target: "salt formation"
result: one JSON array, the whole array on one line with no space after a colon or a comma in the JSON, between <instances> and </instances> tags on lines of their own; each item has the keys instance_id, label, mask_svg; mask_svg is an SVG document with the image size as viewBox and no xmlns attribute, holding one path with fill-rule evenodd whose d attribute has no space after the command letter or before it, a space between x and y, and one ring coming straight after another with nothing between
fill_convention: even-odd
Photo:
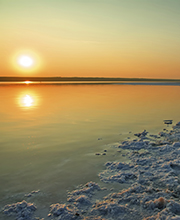
<instances>
[{"instance_id":1,"label":"salt formation","mask_svg":"<svg viewBox=\"0 0 180 220\"><path fill-rule=\"evenodd\" d=\"M32 216L35 210L36 210L36 206L32 203L27 203L27 202L23 200L22 202L18 202L10 205L6 205L3 209L4 214L11 216L15 216L15 219L20 220L33 220Z\"/></svg>"},{"instance_id":2,"label":"salt formation","mask_svg":"<svg viewBox=\"0 0 180 220\"><path fill-rule=\"evenodd\" d=\"M159 133L159 135L148 135L148 132L144 131L136 135L139 139L124 141L118 146L117 151L125 150L129 152L126 156L130 162L112 161L106 162L104 170L98 174L101 181L112 187L114 183L119 186L119 190L116 189L113 193L103 188L98 184L93 182L88 182L87 184L78 186L74 191L68 193L67 202L64 204L57 203L50 206L48 219L53 220L93 220L109 220L107 219L116 220L180 220L180 148L180 121L168 132L167 130ZM36 208L36 207L23 201L24 202L5 206L3 210L5 214L15 214L17 220L33 219L32 215ZM125 186L123 190L121 186ZM103 191L105 193L101 196Z\"/></svg>"}]
</instances>

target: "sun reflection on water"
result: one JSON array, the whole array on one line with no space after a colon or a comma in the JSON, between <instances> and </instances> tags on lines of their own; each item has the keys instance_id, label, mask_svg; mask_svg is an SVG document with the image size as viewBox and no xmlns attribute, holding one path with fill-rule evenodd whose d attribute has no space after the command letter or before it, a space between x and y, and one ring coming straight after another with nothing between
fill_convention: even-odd
<instances>
[{"instance_id":1,"label":"sun reflection on water","mask_svg":"<svg viewBox=\"0 0 180 220\"><path fill-rule=\"evenodd\" d=\"M29 93L26 93L22 95L19 97L19 106L23 108L30 109L36 107L37 105L38 99L37 101L37 96L33 94Z\"/></svg>"},{"instance_id":2,"label":"sun reflection on water","mask_svg":"<svg viewBox=\"0 0 180 220\"><path fill-rule=\"evenodd\" d=\"M27 84L27 85L33 82L29 81L24 81L23 83Z\"/></svg>"},{"instance_id":3,"label":"sun reflection on water","mask_svg":"<svg viewBox=\"0 0 180 220\"><path fill-rule=\"evenodd\" d=\"M33 98L29 95L25 95L23 98L23 103L25 107L31 107L32 106L34 102Z\"/></svg>"}]
</instances>

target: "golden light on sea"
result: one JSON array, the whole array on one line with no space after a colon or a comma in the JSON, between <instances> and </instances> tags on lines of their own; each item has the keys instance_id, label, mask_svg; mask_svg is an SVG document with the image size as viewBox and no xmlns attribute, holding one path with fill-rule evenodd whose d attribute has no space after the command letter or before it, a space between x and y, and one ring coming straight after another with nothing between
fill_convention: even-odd
<instances>
[{"instance_id":1,"label":"golden light on sea","mask_svg":"<svg viewBox=\"0 0 180 220\"><path fill-rule=\"evenodd\" d=\"M30 81L24 81L23 84L28 84L26 85L33 83Z\"/></svg>"},{"instance_id":2,"label":"golden light on sea","mask_svg":"<svg viewBox=\"0 0 180 220\"><path fill-rule=\"evenodd\" d=\"M24 49L16 51L12 56L11 61L11 62L13 69L14 69L18 72L25 73L30 73L32 74L37 72L42 66L42 61L40 57L37 52L30 50Z\"/></svg>"},{"instance_id":3,"label":"golden light on sea","mask_svg":"<svg viewBox=\"0 0 180 220\"><path fill-rule=\"evenodd\" d=\"M23 98L22 102L25 107L31 107L32 106L34 102L33 98L29 95L25 95Z\"/></svg>"},{"instance_id":4,"label":"golden light on sea","mask_svg":"<svg viewBox=\"0 0 180 220\"><path fill-rule=\"evenodd\" d=\"M23 108L24 109L32 109L37 107L38 105L38 96L35 94L31 92L28 92L28 91L20 95L18 99L18 103L19 107Z\"/></svg>"}]
</instances>

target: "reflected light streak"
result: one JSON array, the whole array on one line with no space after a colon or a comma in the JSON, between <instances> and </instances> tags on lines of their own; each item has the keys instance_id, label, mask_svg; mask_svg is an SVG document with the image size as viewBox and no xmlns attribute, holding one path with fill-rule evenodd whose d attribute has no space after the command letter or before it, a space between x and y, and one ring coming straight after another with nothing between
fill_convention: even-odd
<instances>
[{"instance_id":1,"label":"reflected light streak","mask_svg":"<svg viewBox=\"0 0 180 220\"><path fill-rule=\"evenodd\" d=\"M29 84L33 82L30 81L26 81L22 83Z\"/></svg>"},{"instance_id":2,"label":"reflected light streak","mask_svg":"<svg viewBox=\"0 0 180 220\"><path fill-rule=\"evenodd\" d=\"M20 95L18 99L18 103L19 107L26 109L31 109L35 107L37 107L38 103L38 98L36 94L29 92L25 93L24 93Z\"/></svg>"},{"instance_id":3,"label":"reflected light streak","mask_svg":"<svg viewBox=\"0 0 180 220\"><path fill-rule=\"evenodd\" d=\"M23 96L23 103L25 107L29 107L33 105L34 101L32 97L28 95L27 94L24 98Z\"/></svg>"}]
</instances>

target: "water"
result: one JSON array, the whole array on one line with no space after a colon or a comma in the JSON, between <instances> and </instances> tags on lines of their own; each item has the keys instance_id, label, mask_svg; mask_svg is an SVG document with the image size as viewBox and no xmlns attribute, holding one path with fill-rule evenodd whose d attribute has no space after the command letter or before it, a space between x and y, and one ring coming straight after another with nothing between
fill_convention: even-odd
<instances>
[{"instance_id":1,"label":"water","mask_svg":"<svg viewBox=\"0 0 180 220\"><path fill-rule=\"evenodd\" d=\"M167 126L163 125L163 120L167 119L171 119L175 122L180 121L180 86L176 86L169 84L145 84L141 83L121 84L43 84L20 84L0 83L0 202L1 206L24 199L24 194L28 193L34 190L40 189L41 193L36 202L46 205L53 203L64 201L66 196L66 190L72 190L77 185L91 180L95 181L99 181L97 174L103 167L104 162L111 160L115 160L122 159L122 155L115 154L115 150L110 146L129 137L134 138L133 133L140 132L145 129L154 134L160 131ZM96 156L95 152L104 152L104 148L108 150L107 155L103 156Z\"/></svg>"}]
</instances>

